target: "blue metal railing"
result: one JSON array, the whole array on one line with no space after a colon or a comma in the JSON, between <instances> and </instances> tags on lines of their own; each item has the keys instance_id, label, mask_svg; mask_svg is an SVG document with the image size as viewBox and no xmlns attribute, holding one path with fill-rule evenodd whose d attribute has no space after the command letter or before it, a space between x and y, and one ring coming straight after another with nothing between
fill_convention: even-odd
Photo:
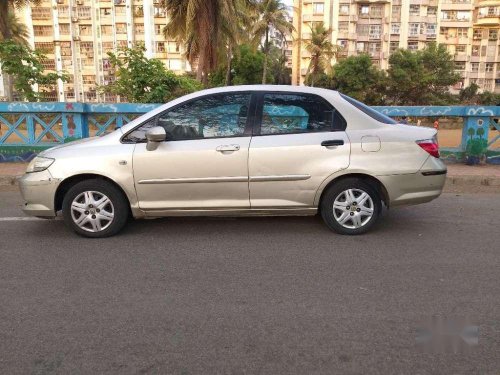
<instances>
[{"instance_id":1,"label":"blue metal railing","mask_svg":"<svg viewBox=\"0 0 500 375\"><path fill-rule=\"evenodd\" d=\"M122 126L138 116L158 107L159 104L126 104L118 103L102 104L66 103L62 102L40 103L4 103L0 102L0 161L6 161L27 160L42 149L76 139L103 134ZM444 156L461 160L473 141L478 139L485 147L485 154L489 162L500 163L500 148L495 147L500 139L500 125L497 120L500 116L500 106L427 106L411 107L399 106L397 107L373 107L377 110L391 117L410 117L414 123L417 118L463 118L463 124L460 144L455 147L442 149Z\"/></svg>"}]
</instances>

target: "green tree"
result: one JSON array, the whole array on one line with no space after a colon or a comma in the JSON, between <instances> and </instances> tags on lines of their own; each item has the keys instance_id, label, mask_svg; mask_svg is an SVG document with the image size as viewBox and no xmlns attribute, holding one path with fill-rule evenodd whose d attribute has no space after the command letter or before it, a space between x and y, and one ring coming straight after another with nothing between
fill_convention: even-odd
<instances>
[{"instance_id":1,"label":"green tree","mask_svg":"<svg viewBox=\"0 0 500 375\"><path fill-rule=\"evenodd\" d=\"M310 61L306 75L305 80L308 85L314 86L316 81L321 78L324 80L323 75L331 73L331 61L336 52L336 46L333 45L331 41L331 29L326 29L323 23L321 22L314 25L311 29L311 38L306 45L306 49L311 55Z\"/></svg>"},{"instance_id":2,"label":"green tree","mask_svg":"<svg viewBox=\"0 0 500 375\"><path fill-rule=\"evenodd\" d=\"M370 105L379 105L384 104L385 89L386 81L386 75L384 71L380 70L377 66L373 65L370 56L366 54L360 54L362 55L349 57L338 62L333 69L333 88L345 94Z\"/></svg>"},{"instance_id":3,"label":"green tree","mask_svg":"<svg viewBox=\"0 0 500 375\"><path fill-rule=\"evenodd\" d=\"M500 103L500 94L498 94L488 91L483 91L482 93L478 95L478 103L476 104L485 105L499 105Z\"/></svg>"},{"instance_id":4,"label":"green tree","mask_svg":"<svg viewBox=\"0 0 500 375\"><path fill-rule=\"evenodd\" d=\"M32 51L26 45L17 44L11 40L0 42L0 61L2 68L2 72L13 78L15 90L22 100L37 101L43 98L43 91L38 93L33 90L32 85L37 84L42 88L49 88L57 83L58 79L66 81L68 77L64 74L62 75L55 73L44 73L44 69L41 62L45 56L39 51Z\"/></svg>"},{"instance_id":5,"label":"green tree","mask_svg":"<svg viewBox=\"0 0 500 375\"><path fill-rule=\"evenodd\" d=\"M185 46L186 57L192 66L196 66L197 79L207 85L210 74L216 69L221 46L225 47L229 44L236 45L237 28L240 24L238 15L244 12L245 7L250 0L163 0L162 4L169 15L169 22L164 29L165 37L174 38Z\"/></svg>"},{"instance_id":6,"label":"green tree","mask_svg":"<svg viewBox=\"0 0 500 375\"><path fill-rule=\"evenodd\" d=\"M231 63L231 82L236 85L253 84L257 84L261 82L262 76L264 56L263 52L257 51L247 44L239 46ZM221 65L218 70L212 77L211 82L213 86L221 86L225 85L225 76L226 66ZM268 78L273 79L269 75Z\"/></svg>"},{"instance_id":7,"label":"green tree","mask_svg":"<svg viewBox=\"0 0 500 375\"><path fill-rule=\"evenodd\" d=\"M388 98L392 104L419 105L437 105L448 104L452 99L449 89L450 86L456 83L460 80L460 75L454 71L454 63L453 58L447 51L444 45L437 45L434 43L428 45L425 49L417 51L399 50L392 54L389 60L388 79L388 90L387 94Z\"/></svg>"},{"instance_id":8,"label":"green tree","mask_svg":"<svg viewBox=\"0 0 500 375\"><path fill-rule=\"evenodd\" d=\"M467 87L461 89L458 95L458 98L461 104L474 104L477 100L477 96L479 88L478 84L472 83Z\"/></svg>"},{"instance_id":9,"label":"green tree","mask_svg":"<svg viewBox=\"0 0 500 375\"><path fill-rule=\"evenodd\" d=\"M116 53L108 53L114 72L116 79L108 85L99 87L100 92L118 95L129 102L146 103L163 103L181 96L201 89L200 83L191 77L185 76L177 76L172 71L168 71L160 60L156 59L147 59L144 54L145 50L143 45L138 45L131 48L125 48L120 50Z\"/></svg>"},{"instance_id":10,"label":"green tree","mask_svg":"<svg viewBox=\"0 0 500 375\"><path fill-rule=\"evenodd\" d=\"M255 12L257 16L253 25L253 39L255 44L259 44L263 41L262 49L264 56L262 75L262 84L266 84L268 76L268 66L269 54L271 50L270 32L273 30L281 34L284 40L286 35L290 35L294 29L293 25L289 20L287 7L283 4L281 0L259 0L256 5Z\"/></svg>"}]
</instances>

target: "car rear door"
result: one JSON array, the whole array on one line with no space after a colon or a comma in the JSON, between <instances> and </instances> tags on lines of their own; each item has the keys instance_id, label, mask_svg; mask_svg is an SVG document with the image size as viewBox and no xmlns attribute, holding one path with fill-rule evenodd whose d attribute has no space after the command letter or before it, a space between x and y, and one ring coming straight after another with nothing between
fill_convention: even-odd
<instances>
[{"instance_id":1,"label":"car rear door","mask_svg":"<svg viewBox=\"0 0 500 375\"><path fill-rule=\"evenodd\" d=\"M251 141L249 155L249 179L250 203L252 208L287 208L312 207L319 186L331 174L348 167L350 155L350 143L345 131L346 121L335 109L333 105L320 96L307 93L285 92L260 92L257 99L257 112L253 136Z\"/></svg>"}]
</instances>

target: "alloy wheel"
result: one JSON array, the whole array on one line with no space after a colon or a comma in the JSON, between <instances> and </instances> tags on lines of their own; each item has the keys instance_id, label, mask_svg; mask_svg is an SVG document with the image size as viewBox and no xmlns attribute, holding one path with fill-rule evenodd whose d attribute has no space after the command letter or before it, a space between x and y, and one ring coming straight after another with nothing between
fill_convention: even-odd
<instances>
[{"instance_id":1,"label":"alloy wheel","mask_svg":"<svg viewBox=\"0 0 500 375\"><path fill-rule=\"evenodd\" d=\"M95 191L86 191L77 195L73 200L71 204L71 217L76 225L83 230L90 232L99 232L104 230L110 226L114 219L114 207L112 202L105 194Z\"/></svg>"},{"instance_id":2,"label":"alloy wheel","mask_svg":"<svg viewBox=\"0 0 500 375\"><path fill-rule=\"evenodd\" d=\"M333 212L335 220L344 227L350 229L355 229L363 227L372 219L375 208L372 198L368 193L360 189L348 189L341 192L335 199L333 206Z\"/></svg>"}]
</instances>

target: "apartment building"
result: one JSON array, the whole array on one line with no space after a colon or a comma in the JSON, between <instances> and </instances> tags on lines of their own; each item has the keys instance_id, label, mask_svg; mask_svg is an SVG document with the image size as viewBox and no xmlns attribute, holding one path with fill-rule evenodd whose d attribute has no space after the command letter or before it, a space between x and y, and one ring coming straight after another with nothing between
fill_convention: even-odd
<instances>
[{"instance_id":1,"label":"apartment building","mask_svg":"<svg viewBox=\"0 0 500 375\"><path fill-rule=\"evenodd\" d=\"M99 94L96 89L97 85L104 85L114 80L107 52L116 51L121 47L130 47L136 42L144 42L147 57L161 59L168 68L179 74L190 70L189 64L183 57L182 46L172 40L165 39L162 31L169 17L160 6L158 0L42 0L39 5L20 11L19 15L30 31L30 43L33 47L44 51L46 58L42 63L47 71L67 72L70 78L68 82L59 82L55 91L50 91L43 95L45 101L114 102L119 99L111 95ZM46 91L46 88L37 88L41 91Z\"/></svg>"},{"instance_id":2,"label":"apartment building","mask_svg":"<svg viewBox=\"0 0 500 375\"><path fill-rule=\"evenodd\" d=\"M310 61L310 55L306 49L307 44L311 38L311 30L316 22L322 22L332 30L332 42L339 47L336 60L366 52L380 68L387 69L390 54L399 48L414 50L423 49L427 43L434 42L445 44L449 52L454 56L457 71L461 74L462 80L452 89L457 90L473 82L479 85L482 90L500 92L500 41L498 37L500 26L500 0L294 0L294 10L295 42L292 55L292 84L303 84Z\"/></svg>"}]
</instances>

